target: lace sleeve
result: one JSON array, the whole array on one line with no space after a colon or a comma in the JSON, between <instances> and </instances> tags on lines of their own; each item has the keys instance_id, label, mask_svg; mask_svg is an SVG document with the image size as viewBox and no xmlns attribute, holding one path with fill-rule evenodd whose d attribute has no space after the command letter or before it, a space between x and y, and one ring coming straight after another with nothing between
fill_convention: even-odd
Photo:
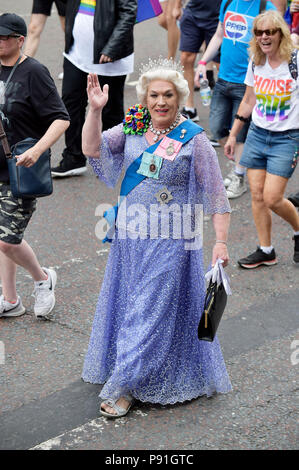
<instances>
[{"instance_id":1,"label":"lace sleeve","mask_svg":"<svg viewBox=\"0 0 299 470\"><path fill-rule=\"evenodd\" d=\"M120 124L108 130L103 132L102 138L102 142L100 146L100 158L93 158L89 157L89 162L97 176L108 186L113 188L116 184L121 174L123 166L124 158L125 135L122 130L123 126L124 125Z\"/></svg>"},{"instance_id":2,"label":"lace sleeve","mask_svg":"<svg viewBox=\"0 0 299 470\"><path fill-rule=\"evenodd\" d=\"M204 131L195 137L194 146L194 166L197 190L200 194L200 198L202 202L205 213L210 214L231 212L230 205L226 193L217 156Z\"/></svg>"}]
</instances>

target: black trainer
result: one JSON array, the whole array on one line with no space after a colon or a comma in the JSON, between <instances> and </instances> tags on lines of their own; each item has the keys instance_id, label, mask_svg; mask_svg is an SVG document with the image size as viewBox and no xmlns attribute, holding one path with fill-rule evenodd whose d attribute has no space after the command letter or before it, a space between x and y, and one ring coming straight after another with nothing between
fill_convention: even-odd
<instances>
[{"instance_id":1,"label":"black trainer","mask_svg":"<svg viewBox=\"0 0 299 470\"><path fill-rule=\"evenodd\" d=\"M271 253L267 254L262 251L260 247L257 247L257 250L253 253L248 256L248 257L238 260L238 264L242 267L244 268L251 269L255 268L261 265L264 265L269 266L277 264L276 254L274 249L272 249Z\"/></svg>"},{"instance_id":2,"label":"black trainer","mask_svg":"<svg viewBox=\"0 0 299 470\"><path fill-rule=\"evenodd\" d=\"M68 159L63 158L60 162L58 166L56 167L51 168L51 171L52 177L64 177L81 175L87 171L86 164L85 162L83 163L79 161L79 162Z\"/></svg>"},{"instance_id":3,"label":"black trainer","mask_svg":"<svg viewBox=\"0 0 299 470\"><path fill-rule=\"evenodd\" d=\"M294 248L294 254L293 259L295 263L299 263L299 235L295 235L294 234L293 239L295 243Z\"/></svg>"},{"instance_id":4,"label":"black trainer","mask_svg":"<svg viewBox=\"0 0 299 470\"><path fill-rule=\"evenodd\" d=\"M292 204L296 207L299 207L299 192L295 194L291 194L288 198L289 201L293 203Z\"/></svg>"},{"instance_id":5,"label":"black trainer","mask_svg":"<svg viewBox=\"0 0 299 470\"><path fill-rule=\"evenodd\" d=\"M194 108L194 112L190 111L191 110L186 110L184 106L183 108L181 114L188 119L190 119L195 122L199 122L199 119L196 108Z\"/></svg>"}]
</instances>

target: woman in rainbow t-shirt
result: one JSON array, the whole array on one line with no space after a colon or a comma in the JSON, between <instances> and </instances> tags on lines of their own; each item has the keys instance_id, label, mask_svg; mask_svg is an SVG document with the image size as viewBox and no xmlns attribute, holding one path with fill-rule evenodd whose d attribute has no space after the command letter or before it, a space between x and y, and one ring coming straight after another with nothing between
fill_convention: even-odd
<instances>
[{"instance_id":1,"label":"woman in rainbow t-shirt","mask_svg":"<svg viewBox=\"0 0 299 470\"><path fill-rule=\"evenodd\" d=\"M250 126L240 164L248 168L248 177L252 198L252 209L259 240L259 247L254 253L238 261L239 265L244 268L255 268L261 265L273 265L277 263L275 251L271 243L271 210L290 224L294 232L295 247L293 261L299 263L299 216L293 204L284 197L285 190L289 179L295 170L299 154L299 113L298 92L299 82L296 64L298 60L298 50L294 48L288 27L280 13L270 10L256 17L253 27L254 35L250 43L253 60L250 61L245 81L247 88L243 99L241 103L228 140L225 146L225 155L232 160L237 135L252 113L252 122Z\"/></svg>"}]
</instances>

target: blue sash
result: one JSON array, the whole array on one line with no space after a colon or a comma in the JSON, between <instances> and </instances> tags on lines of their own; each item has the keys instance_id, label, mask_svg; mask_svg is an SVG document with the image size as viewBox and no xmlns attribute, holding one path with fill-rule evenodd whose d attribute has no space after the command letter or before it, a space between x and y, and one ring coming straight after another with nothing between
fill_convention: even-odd
<instances>
[{"instance_id":1,"label":"blue sash","mask_svg":"<svg viewBox=\"0 0 299 470\"><path fill-rule=\"evenodd\" d=\"M138 158L133 161L127 169L121 185L119 203L107 211L103 215L108 223L109 227L106 237L101 241L106 242L112 242L112 237L114 233L119 204L131 191L133 189L147 177L137 172L141 163L143 152ZM202 128L189 119L183 122L168 134L167 137L179 141L184 145L196 135L202 132L204 128ZM161 142L161 140L146 149L146 152L150 153L154 153L154 152Z\"/></svg>"}]
</instances>

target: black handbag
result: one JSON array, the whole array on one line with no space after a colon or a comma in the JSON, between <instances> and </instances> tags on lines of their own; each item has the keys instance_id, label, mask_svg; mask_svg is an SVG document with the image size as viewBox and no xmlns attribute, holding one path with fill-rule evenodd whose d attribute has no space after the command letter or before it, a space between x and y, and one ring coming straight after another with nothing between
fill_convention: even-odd
<instances>
[{"instance_id":1,"label":"black handbag","mask_svg":"<svg viewBox=\"0 0 299 470\"><path fill-rule=\"evenodd\" d=\"M222 282L217 286L217 282L213 282L211 280L207 289L204 307L204 311L200 320L198 327L198 339L211 342L213 341L225 308L227 301L227 294L225 290L224 286Z\"/></svg>"},{"instance_id":2,"label":"black handbag","mask_svg":"<svg viewBox=\"0 0 299 470\"><path fill-rule=\"evenodd\" d=\"M48 196L53 193L53 186L51 173L50 160L51 153L49 148L42 154L34 165L30 167L16 166L17 160L15 155L20 155L30 148L34 146L38 140L33 138L27 138L14 145L11 150L0 117L0 137L8 166L10 182L10 186L13 196L19 198L32 198Z\"/></svg>"},{"instance_id":3,"label":"black handbag","mask_svg":"<svg viewBox=\"0 0 299 470\"><path fill-rule=\"evenodd\" d=\"M47 196L53 193L53 186L51 173L50 158L51 154L50 149L46 150L39 158L34 165L30 167L16 166L17 160L15 156L20 155L35 145L38 140L31 138L27 138L15 144L12 148L12 154L10 158L7 158L7 162L9 171L10 185L11 190L14 197L23 198L34 198Z\"/></svg>"}]
</instances>

